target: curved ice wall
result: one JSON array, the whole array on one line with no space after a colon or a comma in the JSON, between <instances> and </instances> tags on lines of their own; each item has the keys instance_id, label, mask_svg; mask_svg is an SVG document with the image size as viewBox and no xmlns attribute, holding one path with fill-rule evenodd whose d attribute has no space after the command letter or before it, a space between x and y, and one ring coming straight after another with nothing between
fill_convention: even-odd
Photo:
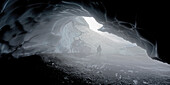
<instances>
[{"instance_id":1,"label":"curved ice wall","mask_svg":"<svg viewBox=\"0 0 170 85\"><path fill-rule=\"evenodd\" d=\"M59 2L51 0L52 1L46 0L45 0L41 2L32 1L12 0L7 0L3 5L1 9L0 18L0 54L10 54L14 56L14 57L27 56L42 53L48 53L55 52L59 53L66 52L71 52L70 48L73 41L79 39L77 36L80 36L82 33L81 29L78 30L78 28L88 28L88 25L83 18L78 16L94 17L99 23L104 24L103 28L99 29L101 31L106 31L110 33L112 33L121 37L133 43L135 43L139 46L147 50L148 55L153 58L158 58L157 52L157 48L151 43L145 39L141 37L137 30L135 29L137 29L136 25L129 23L117 20L118 19L110 20L112 19L107 19L106 15L98 10L95 9L95 5L94 7L88 7L81 3L77 3L62 1ZM128 24L132 27L126 27L125 24ZM76 33L70 33L74 31ZM97 5L100 6L100 4ZM22 3L24 4L19 4Z\"/></svg>"}]
</instances>

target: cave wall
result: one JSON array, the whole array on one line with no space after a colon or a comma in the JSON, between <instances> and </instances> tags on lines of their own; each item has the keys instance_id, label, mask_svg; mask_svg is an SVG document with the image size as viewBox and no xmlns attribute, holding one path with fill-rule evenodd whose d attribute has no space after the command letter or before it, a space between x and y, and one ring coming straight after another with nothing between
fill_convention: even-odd
<instances>
[{"instance_id":1,"label":"cave wall","mask_svg":"<svg viewBox=\"0 0 170 85\"><path fill-rule=\"evenodd\" d=\"M65 1L59 1L49 0L37 1L29 0L25 1L19 0L7 0L9 1L4 1L1 7L0 26L0 42L1 54L5 53L16 54L13 56L18 56L17 52L24 53L26 50L23 49L27 48L34 43L35 47L43 50L38 50L34 48L27 50L28 53L30 50L31 52L36 53L47 51L49 52L55 49L47 50L45 49L49 48L49 46L45 45L44 47L45 42L43 41L48 41L50 40L46 37L52 37L49 39L54 39L59 40L61 37L57 35L57 32L60 32L59 29L62 25L63 24L67 23L67 21L63 22L58 22L61 26L54 30L52 26L54 25L57 20L70 16L72 17L77 16L93 16L99 23L103 24L106 29L102 30L102 29L99 30L104 31L105 31L116 34L116 35L120 36L129 41L137 43L140 46L147 50L148 55L153 58L158 58L156 46L155 46L147 40L140 35L136 29L136 26L129 23L132 27L127 27L123 25L127 22L123 22L115 19L114 20L107 18L106 12L105 8L103 4L92 3L79 2L73 1L76 3L73 3ZM53 43L57 44L56 43L57 41L53 42L49 42L52 46L53 48ZM37 39L41 41L41 43L37 43ZM39 45L44 45L42 46L37 46ZM69 18L66 19L69 21ZM30 42L30 41L34 41L35 42Z\"/></svg>"}]
</instances>

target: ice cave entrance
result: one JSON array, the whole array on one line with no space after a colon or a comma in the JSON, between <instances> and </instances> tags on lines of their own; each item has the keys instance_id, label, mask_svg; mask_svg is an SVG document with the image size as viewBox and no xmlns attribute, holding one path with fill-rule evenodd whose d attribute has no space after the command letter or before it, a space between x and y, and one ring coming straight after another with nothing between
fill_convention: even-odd
<instances>
[{"instance_id":1,"label":"ice cave entrance","mask_svg":"<svg viewBox=\"0 0 170 85\"><path fill-rule=\"evenodd\" d=\"M138 65L145 64L163 64L162 62L152 60L147 54L146 50L142 48L135 43L131 43L131 42L126 40L121 37L118 36L111 33L99 31L98 29L106 29L108 28L104 28L102 24L98 23L93 17L84 17L83 15L83 18L89 26L90 32L86 33L86 35L81 37L81 39L85 40L86 42L91 44L92 45L91 47L95 46L96 49L97 45L101 45L102 49L102 56L100 58L102 61L105 60L108 62L109 60L113 61L117 64L123 63L130 64L140 64ZM99 57L97 56L92 58L94 58L94 60L98 60ZM156 69L155 67L154 69Z\"/></svg>"},{"instance_id":2,"label":"ice cave entrance","mask_svg":"<svg viewBox=\"0 0 170 85\"><path fill-rule=\"evenodd\" d=\"M168 65L161 62L152 60L147 54L146 50L135 44L137 43L131 43L131 42L124 39L123 38L111 33L99 31L98 29L108 29L103 27L103 25L99 23L92 17L77 16L77 17L72 18L68 23L63 26L61 33L61 39L60 39L58 47L62 47L57 49L55 53L59 53L61 49L62 51L63 49L62 54L66 52L68 55L62 57L58 56L59 59L60 57L63 63L64 61L66 65L78 68L79 70L74 73L79 73L81 72L86 73L87 71L87 75L91 74L96 75L100 74L100 71L102 74L100 75L105 76L109 76L117 70L118 72L116 75L120 72L125 71L133 73L137 70L137 72L142 71L138 69L156 71L169 71L169 67ZM97 55L97 47L100 45L102 49L101 54L102 55ZM65 49L69 49L67 50L65 52ZM101 78L103 79L101 80L107 80L105 79ZM110 77L105 77L108 78L112 78Z\"/></svg>"},{"instance_id":3,"label":"ice cave entrance","mask_svg":"<svg viewBox=\"0 0 170 85\"><path fill-rule=\"evenodd\" d=\"M101 45L103 50L102 53L105 54L109 54L124 55L128 55L126 56L131 55L131 56L134 55L140 55L142 54L148 57L146 52L147 51L142 48L136 45L136 43L132 43L116 35L106 32L99 31L98 29L104 28L105 29L102 24L98 23L93 17L84 17L83 15L83 18L89 26L90 32L86 33L86 36L81 36L81 40L82 39L89 43L94 46L97 47L97 45Z\"/></svg>"},{"instance_id":4,"label":"ice cave entrance","mask_svg":"<svg viewBox=\"0 0 170 85\"><path fill-rule=\"evenodd\" d=\"M88 24L90 29L96 32L100 33L101 32L97 30L100 29L103 25L99 23L92 17L83 17Z\"/></svg>"},{"instance_id":5,"label":"ice cave entrance","mask_svg":"<svg viewBox=\"0 0 170 85\"><path fill-rule=\"evenodd\" d=\"M169 71L170 70L166 69L167 64L151 59L147 54L146 50L142 48L135 43L131 43L131 42L126 40L121 37L118 36L111 33L99 31L98 29L106 29L108 28L104 28L102 24L98 23L93 17L86 17L82 16L84 17L78 17L74 20L76 21L83 20L81 21L85 24L88 24L88 27L86 27L83 29L76 27L84 31L85 33L78 37L87 44L92 50L92 54L82 59L81 58L77 58L78 60L76 61L81 61L81 63L88 61L88 64L92 65L92 63L105 64L107 63L109 65L124 65L126 66L131 65L129 66L134 65L137 67L154 70L161 70L159 67ZM101 56L96 56L96 48L99 46L97 45L101 45L102 51L102 52ZM157 67L151 66L153 65L157 65ZM149 67L150 66L152 67Z\"/></svg>"}]
</instances>

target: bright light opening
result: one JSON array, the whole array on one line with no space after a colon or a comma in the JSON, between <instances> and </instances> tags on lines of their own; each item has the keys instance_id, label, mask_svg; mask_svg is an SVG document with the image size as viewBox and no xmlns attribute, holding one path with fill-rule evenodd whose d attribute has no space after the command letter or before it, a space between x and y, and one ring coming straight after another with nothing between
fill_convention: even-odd
<instances>
[{"instance_id":1,"label":"bright light opening","mask_svg":"<svg viewBox=\"0 0 170 85\"><path fill-rule=\"evenodd\" d=\"M98 28L99 30L103 25L99 23L92 17L83 17L86 21L88 24L90 29L96 32L98 32Z\"/></svg>"},{"instance_id":2,"label":"bright light opening","mask_svg":"<svg viewBox=\"0 0 170 85\"><path fill-rule=\"evenodd\" d=\"M114 42L127 44L130 45L128 44L135 46L137 45L133 43L129 43L131 42L124 40L123 38L116 36L118 35L111 34L107 32L103 32L98 30L99 29L102 27L103 27L103 25L99 23L92 17L84 17L83 15L83 17L88 24L90 29L93 31L98 33L106 38L107 38L113 41Z\"/></svg>"}]
</instances>

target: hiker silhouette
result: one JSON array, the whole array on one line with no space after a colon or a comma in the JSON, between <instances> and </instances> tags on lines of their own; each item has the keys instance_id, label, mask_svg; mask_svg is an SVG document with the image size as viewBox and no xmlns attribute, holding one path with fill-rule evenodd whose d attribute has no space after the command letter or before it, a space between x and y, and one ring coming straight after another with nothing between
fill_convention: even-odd
<instances>
[{"instance_id":1,"label":"hiker silhouette","mask_svg":"<svg viewBox=\"0 0 170 85\"><path fill-rule=\"evenodd\" d=\"M97 55L100 56L101 56L101 53L102 49L100 45L97 47Z\"/></svg>"}]
</instances>

